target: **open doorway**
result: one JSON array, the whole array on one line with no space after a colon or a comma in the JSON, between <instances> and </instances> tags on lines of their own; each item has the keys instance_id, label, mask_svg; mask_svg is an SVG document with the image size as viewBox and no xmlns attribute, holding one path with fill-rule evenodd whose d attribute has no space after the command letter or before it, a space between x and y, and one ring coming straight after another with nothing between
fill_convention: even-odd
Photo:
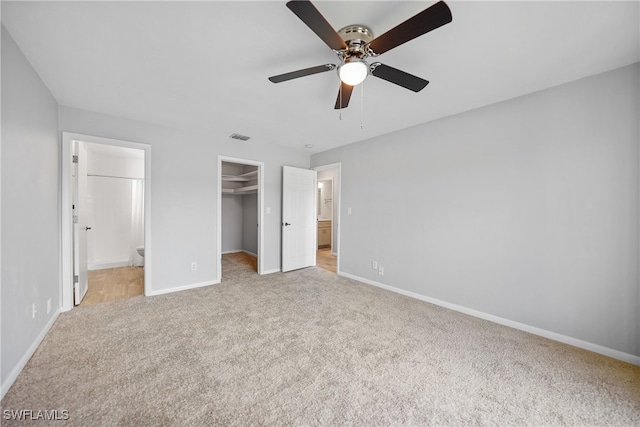
<instances>
[{"instance_id":1,"label":"open doorway","mask_svg":"<svg viewBox=\"0 0 640 427\"><path fill-rule=\"evenodd\" d=\"M75 305L86 306L107 302L126 299L144 294L144 150L82 141L75 141L78 148L86 151L86 177L77 177L86 180L85 193L76 195L84 202L84 220L87 224L86 229L79 229L79 239L86 239L86 252L78 254L88 260L88 283L86 295L79 302L75 294ZM83 169L76 166L76 171Z\"/></svg>"},{"instance_id":2,"label":"open doorway","mask_svg":"<svg viewBox=\"0 0 640 427\"><path fill-rule=\"evenodd\" d=\"M63 132L62 167L62 276L61 287L63 311L70 310L73 306L91 304L146 294L149 287L150 245L150 210L149 193L150 145Z\"/></svg>"},{"instance_id":3,"label":"open doorway","mask_svg":"<svg viewBox=\"0 0 640 427\"><path fill-rule=\"evenodd\" d=\"M262 255L262 209L263 163L250 160L219 156L218 161L219 180L218 199L218 234L217 239L218 251L220 255L218 267L218 280L222 281L226 275L250 271L261 274L263 270Z\"/></svg>"},{"instance_id":4,"label":"open doorway","mask_svg":"<svg viewBox=\"0 0 640 427\"><path fill-rule=\"evenodd\" d=\"M340 163L314 167L317 172L317 180L318 184L317 193L317 240L316 265L322 268L335 273L339 272L339 246L340 204L340 178L341 172Z\"/></svg>"}]
</instances>

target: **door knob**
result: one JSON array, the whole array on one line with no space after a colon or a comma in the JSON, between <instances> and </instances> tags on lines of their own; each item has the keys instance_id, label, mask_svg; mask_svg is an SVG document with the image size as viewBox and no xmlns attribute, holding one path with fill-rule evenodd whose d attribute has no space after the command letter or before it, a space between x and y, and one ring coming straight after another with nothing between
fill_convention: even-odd
<instances>
[{"instance_id":1,"label":"door knob","mask_svg":"<svg viewBox=\"0 0 640 427\"><path fill-rule=\"evenodd\" d=\"M85 231L86 229L87 231L93 229L90 227L85 227Z\"/></svg>"},{"instance_id":2,"label":"door knob","mask_svg":"<svg viewBox=\"0 0 640 427\"><path fill-rule=\"evenodd\" d=\"M286 222L285 221L284 226L290 226L291 224Z\"/></svg>"}]
</instances>

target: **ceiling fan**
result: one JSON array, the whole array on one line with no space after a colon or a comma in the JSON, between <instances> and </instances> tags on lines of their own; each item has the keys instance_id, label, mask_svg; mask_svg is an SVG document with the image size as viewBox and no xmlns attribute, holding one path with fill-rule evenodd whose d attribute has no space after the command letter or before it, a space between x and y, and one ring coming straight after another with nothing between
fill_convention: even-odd
<instances>
[{"instance_id":1,"label":"ceiling fan","mask_svg":"<svg viewBox=\"0 0 640 427\"><path fill-rule=\"evenodd\" d=\"M310 75L337 69L341 84L334 109L342 109L348 106L353 87L361 83L369 74L416 92L422 90L429 82L423 79L379 62L367 63L366 58L376 57L396 47L452 21L452 17L449 7L442 1L436 3L381 35L375 38L371 30L363 25L349 25L336 32L309 0L292 0L285 5L295 14L339 56L340 64L326 64L269 77L270 82L278 83Z\"/></svg>"}]
</instances>

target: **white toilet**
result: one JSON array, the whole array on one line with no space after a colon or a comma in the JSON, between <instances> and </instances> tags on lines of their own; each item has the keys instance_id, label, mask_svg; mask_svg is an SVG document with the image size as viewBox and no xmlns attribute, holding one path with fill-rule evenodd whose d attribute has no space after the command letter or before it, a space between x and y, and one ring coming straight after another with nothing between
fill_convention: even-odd
<instances>
[{"instance_id":1,"label":"white toilet","mask_svg":"<svg viewBox=\"0 0 640 427\"><path fill-rule=\"evenodd\" d=\"M139 246L137 247L136 248L136 249L138 253L141 257L144 257L144 246Z\"/></svg>"}]
</instances>

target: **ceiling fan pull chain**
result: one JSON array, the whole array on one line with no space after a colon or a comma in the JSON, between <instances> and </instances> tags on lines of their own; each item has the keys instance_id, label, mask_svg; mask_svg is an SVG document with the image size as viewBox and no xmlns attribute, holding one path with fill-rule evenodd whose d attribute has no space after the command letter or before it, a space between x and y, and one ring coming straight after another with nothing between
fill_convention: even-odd
<instances>
[{"instance_id":1,"label":"ceiling fan pull chain","mask_svg":"<svg viewBox=\"0 0 640 427\"><path fill-rule=\"evenodd\" d=\"M340 102L339 116L339 120L342 120L342 86L342 82L341 82L339 90Z\"/></svg>"},{"instance_id":2,"label":"ceiling fan pull chain","mask_svg":"<svg viewBox=\"0 0 640 427\"><path fill-rule=\"evenodd\" d=\"M363 114L364 106L364 80L361 84L361 121L360 126L362 131L364 128L363 120L364 112Z\"/></svg>"}]
</instances>

